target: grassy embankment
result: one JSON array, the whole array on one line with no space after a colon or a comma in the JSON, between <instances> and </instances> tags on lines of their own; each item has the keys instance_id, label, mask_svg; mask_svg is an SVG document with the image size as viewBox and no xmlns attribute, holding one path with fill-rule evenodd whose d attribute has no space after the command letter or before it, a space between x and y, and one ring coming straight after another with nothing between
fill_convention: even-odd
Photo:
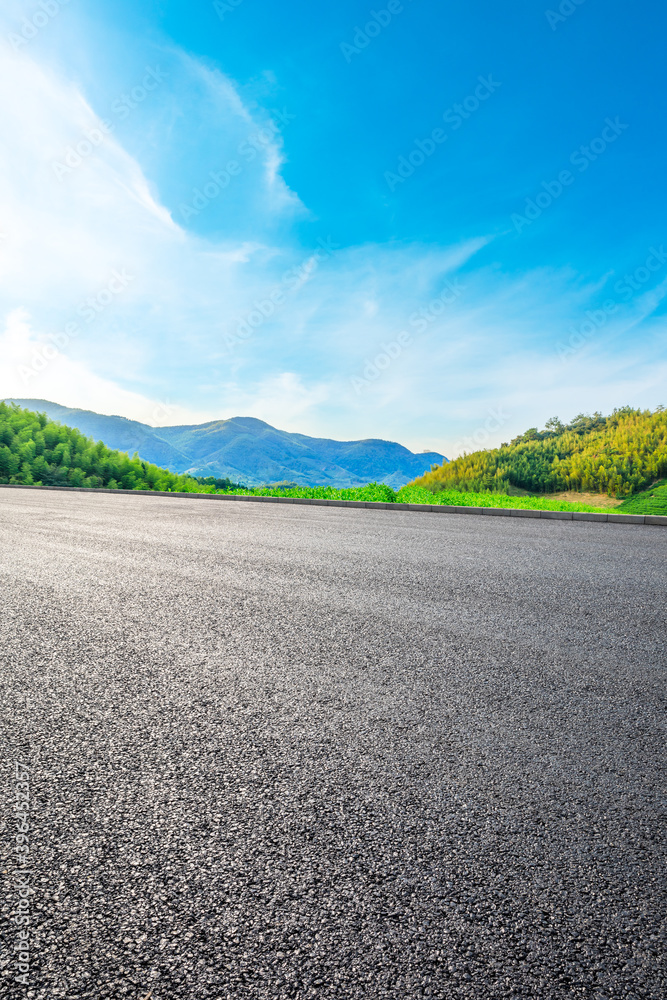
<instances>
[{"instance_id":1,"label":"grassy embankment","mask_svg":"<svg viewBox=\"0 0 667 1000\"><path fill-rule=\"evenodd\" d=\"M269 496L313 499L317 498L413 504L422 504L454 506L494 507L574 511L598 511L607 509L584 504L531 496L517 497L487 492L474 493L469 491L463 492L450 490L434 493L422 487L409 484L396 491L383 484L372 483L362 487L337 489L329 487L300 487L289 489L273 489L269 487L223 490L215 492L240 495Z\"/></svg>"}]
</instances>

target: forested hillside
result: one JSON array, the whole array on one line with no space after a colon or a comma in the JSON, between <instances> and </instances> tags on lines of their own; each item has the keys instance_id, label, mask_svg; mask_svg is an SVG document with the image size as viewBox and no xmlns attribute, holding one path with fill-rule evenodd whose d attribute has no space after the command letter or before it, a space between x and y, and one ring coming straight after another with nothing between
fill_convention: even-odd
<instances>
[{"instance_id":1,"label":"forested hillside","mask_svg":"<svg viewBox=\"0 0 667 1000\"><path fill-rule=\"evenodd\" d=\"M667 475L667 412L662 406L653 411L624 407L605 417L598 413L588 416L580 414L568 425L553 417L541 432L533 428L499 448L470 453L438 467L416 480L415 484L434 491L449 489L468 491L490 490L501 493L523 490L533 493L549 493L568 490L597 492L625 498Z\"/></svg>"},{"instance_id":2,"label":"forested hillside","mask_svg":"<svg viewBox=\"0 0 667 1000\"><path fill-rule=\"evenodd\" d=\"M175 474L151 464L110 449L101 442L96 443L77 430L49 420L45 415L0 402L0 483L32 484L196 492L206 489L192 477Z\"/></svg>"},{"instance_id":3,"label":"forested hillside","mask_svg":"<svg viewBox=\"0 0 667 1000\"><path fill-rule=\"evenodd\" d=\"M108 447L132 454L136 452L147 462L188 476L224 478L254 486L278 482L293 482L300 486L331 486L339 488L362 486L371 481L383 482L397 489L443 461L443 455L436 452L414 453L396 442L374 439L343 441L312 437L275 428L263 421L252 417L233 417L200 424L155 427L122 417L62 406L46 399L5 399L33 412L45 412L50 419L78 429L83 434L105 442Z\"/></svg>"}]
</instances>

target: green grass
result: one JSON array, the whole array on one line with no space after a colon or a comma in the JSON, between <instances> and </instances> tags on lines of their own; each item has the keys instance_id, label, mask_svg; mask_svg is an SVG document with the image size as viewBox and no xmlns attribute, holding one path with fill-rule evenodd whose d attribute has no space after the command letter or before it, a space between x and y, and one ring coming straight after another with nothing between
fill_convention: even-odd
<instances>
[{"instance_id":1,"label":"green grass","mask_svg":"<svg viewBox=\"0 0 667 1000\"><path fill-rule=\"evenodd\" d=\"M371 483L362 487L349 488L317 487L299 487L289 488L261 487L229 489L214 491L220 493L230 495L265 496L286 497L309 499L333 499L352 500L370 502L397 502L397 495L392 488L383 484Z\"/></svg>"},{"instance_id":2,"label":"green grass","mask_svg":"<svg viewBox=\"0 0 667 1000\"><path fill-rule=\"evenodd\" d=\"M650 488L627 499L614 510L618 512L637 514L651 514L667 516L667 480L663 479L655 483Z\"/></svg>"},{"instance_id":3,"label":"green grass","mask_svg":"<svg viewBox=\"0 0 667 1000\"><path fill-rule=\"evenodd\" d=\"M408 485L400 490L398 496L399 502L416 503L436 503L446 505L540 510L607 512L606 508L602 508L580 503L575 503L534 496L509 496L505 494L462 492L447 490L433 494L422 488Z\"/></svg>"},{"instance_id":4,"label":"green grass","mask_svg":"<svg viewBox=\"0 0 667 1000\"><path fill-rule=\"evenodd\" d=\"M215 491L224 494L286 497L310 499L332 499L413 504L428 504L452 506L462 506L569 511L607 512L606 508L602 508L580 503L572 503L540 497L526 496L519 497L487 492L483 493L463 492L448 490L434 493L422 487L412 485L404 486L397 492L383 484L372 483L362 487L337 489L330 487L299 487L291 489L277 489L268 487L240 488Z\"/></svg>"}]
</instances>

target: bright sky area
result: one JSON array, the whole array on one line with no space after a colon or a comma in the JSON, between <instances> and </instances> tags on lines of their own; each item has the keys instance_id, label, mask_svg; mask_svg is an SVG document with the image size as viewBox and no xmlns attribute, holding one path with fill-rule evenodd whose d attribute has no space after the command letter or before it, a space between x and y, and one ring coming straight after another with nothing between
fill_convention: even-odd
<instances>
[{"instance_id":1,"label":"bright sky area","mask_svg":"<svg viewBox=\"0 0 667 1000\"><path fill-rule=\"evenodd\" d=\"M0 270L0 396L41 398L163 425L251 414L283 429L342 439L380 437L451 456L472 444L491 446L555 415L666 403L665 306L667 270L665 5L651 0L563 0L559 3L415 0L366 2L126 0L5 0L0 18Z\"/></svg>"}]
</instances>

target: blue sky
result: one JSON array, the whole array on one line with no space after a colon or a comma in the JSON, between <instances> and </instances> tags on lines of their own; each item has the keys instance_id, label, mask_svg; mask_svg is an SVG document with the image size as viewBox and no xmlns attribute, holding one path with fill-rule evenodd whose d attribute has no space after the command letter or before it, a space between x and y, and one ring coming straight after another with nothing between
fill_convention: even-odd
<instances>
[{"instance_id":1,"label":"blue sky","mask_svg":"<svg viewBox=\"0 0 667 1000\"><path fill-rule=\"evenodd\" d=\"M549 416L666 402L665 309L667 236L664 43L667 9L651 1L563 0L559 3L416 0L322 4L252 0L213 3L8 0L0 17L0 126L5 148L0 166L0 394L46 398L160 424L251 414L288 430L339 438L384 437L449 454L502 441Z\"/></svg>"}]
</instances>

